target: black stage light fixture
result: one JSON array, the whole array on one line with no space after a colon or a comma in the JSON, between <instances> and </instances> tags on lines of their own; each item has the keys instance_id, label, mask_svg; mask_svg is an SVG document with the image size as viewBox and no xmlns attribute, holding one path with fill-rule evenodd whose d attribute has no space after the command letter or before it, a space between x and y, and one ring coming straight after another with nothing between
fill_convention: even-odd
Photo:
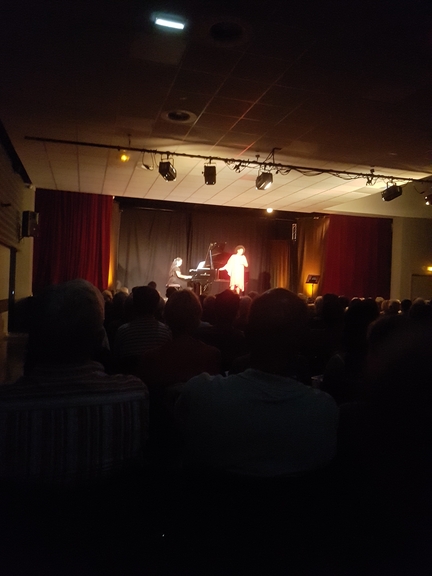
<instances>
[{"instance_id":1,"label":"black stage light fixture","mask_svg":"<svg viewBox=\"0 0 432 576\"><path fill-rule=\"evenodd\" d=\"M256 189L259 190L265 190L269 188L272 184L273 182L273 176L271 172L263 172L259 174L258 175L256 179Z\"/></svg>"},{"instance_id":2,"label":"black stage light fixture","mask_svg":"<svg viewBox=\"0 0 432 576\"><path fill-rule=\"evenodd\" d=\"M393 185L385 189L382 193L381 192L383 202L384 201L390 201L402 195L402 186Z\"/></svg>"},{"instance_id":3,"label":"black stage light fixture","mask_svg":"<svg viewBox=\"0 0 432 576\"><path fill-rule=\"evenodd\" d=\"M425 196L424 201L425 199L425 204L429 206L430 205L432 204L432 194L428 194L430 195Z\"/></svg>"},{"instance_id":4,"label":"black stage light fixture","mask_svg":"<svg viewBox=\"0 0 432 576\"><path fill-rule=\"evenodd\" d=\"M175 168L171 163L170 161L161 161L159 164L159 172L163 178L167 181L172 181L176 180L176 177L177 173Z\"/></svg>"},{"instance_id":5,"label":"black stage light fixture","mask_svg":"<svg viewBox=\"0 0 432 576\"><path fill-rule=\"evenodd\" d=\"M204 165L204 180L206 185L215 185L216 183L216 165L210 164L206 164L208 165Z\"/></svg>"}]
</instances>

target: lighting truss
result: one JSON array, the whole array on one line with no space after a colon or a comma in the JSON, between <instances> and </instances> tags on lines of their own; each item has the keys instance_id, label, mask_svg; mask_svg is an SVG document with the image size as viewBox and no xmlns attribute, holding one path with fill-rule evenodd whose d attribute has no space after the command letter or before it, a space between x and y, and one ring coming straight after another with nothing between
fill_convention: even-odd
<instances>
[{"instance_id":1,"label":"lighting truss","mask_svg":"<svg viewBox=\"0 0 432 576\"><path fill-rule=\"evenodd\" d=\"M373 185L380 181L392 185L396 181L402 183L415 182L432 184L432 178L419 180L414 178L407 178L396 176L380 174L375 174L374 169L367 173L344 171L328 168L316 168L278 163L274 161L274 148L265 161L260 161L258 156L256 160L247 159L229 158L218 157L212 156L212 161L218 161L223 163L229 168L238 173L249 168L257 168L262 172L274 172L275 174L286 175L292 171L296 171L304 176L315 176L325 174L331 175L345 180L366 179L366 185ZM31 136L25 136L25 139L35 141L50 143L65 144L86 147L91 147L115 150L127 150L133 152L147 153L155 156L166 157L182 157L196 159L200 159L208 162L209 157L202 155L158 150L134 147L128 147L88 142L75 141Z\"/></svg>"}]
</instances>

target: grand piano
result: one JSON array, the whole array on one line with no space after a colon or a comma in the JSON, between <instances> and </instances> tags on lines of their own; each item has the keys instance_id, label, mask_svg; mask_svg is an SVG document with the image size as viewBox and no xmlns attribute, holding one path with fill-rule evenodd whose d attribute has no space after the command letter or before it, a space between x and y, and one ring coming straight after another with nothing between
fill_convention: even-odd
<instances>
[{"instance_id":1,"label":"grand piano","mask_svg":"<svg viewBox=\"0 0 432 576\"><path fill-rule=\"evenodd\" d=\"M219 275L218 270L225 265L229 258L230 254L225 252L226 243L213 242L209 244L206 256L204 261L200 263L196 269L190 269L188 274L192 276L188 284L199 294L210 294L212 286L215 280L219 280Z\"/></svg>"}]
</instances>

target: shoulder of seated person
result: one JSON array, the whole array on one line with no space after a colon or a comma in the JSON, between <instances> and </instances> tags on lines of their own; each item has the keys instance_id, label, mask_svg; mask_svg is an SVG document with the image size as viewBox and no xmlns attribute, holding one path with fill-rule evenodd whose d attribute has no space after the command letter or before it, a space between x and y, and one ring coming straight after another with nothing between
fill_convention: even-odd
<instances>
[{"instance_id":1,"label":"shoulder of seated person","mask_svg":"<svg viewBox=\"0 0 432 576\"><path fill-rule=\"evenodd\" d=\"M199 388L203 385L210 383L216 378L219 376L217 375L211 375L207 372L203 372L203 373L193 377L190 379L184 384L185 388L190 389Z\"/></svg>"}]
</instances>

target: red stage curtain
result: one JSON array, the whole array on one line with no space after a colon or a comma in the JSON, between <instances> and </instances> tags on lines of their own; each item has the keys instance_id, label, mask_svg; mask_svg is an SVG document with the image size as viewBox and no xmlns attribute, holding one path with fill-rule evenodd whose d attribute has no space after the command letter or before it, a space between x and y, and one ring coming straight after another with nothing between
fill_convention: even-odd
<instances>
[{"instance_id":1,"label":"red stage curtain","mask_svg":"<svg viewBox=\"0 0 432 576\"><path fill-rule=\"evenodd\" d=\"M321 293L333 293L351 298L356 297L372 297L381 296L387 299L390 293L392 235L392 219L331 215L327 236L325 263Z\"/></svg>"},{"instance_id":2,"label":"red stage curtain","mask_svg":"<svg viewBox=\"0 0 432 576\"><path fill-rule=\"evenodd\" d=\"M113 196L45 190L36 190L35 210L39 213L39 236L34 240L33 290L35 294L47 286L77 278L86 279L103 291L108 285L109 258L110 252L110 232Z\"/></svg>"}]
</instances>

